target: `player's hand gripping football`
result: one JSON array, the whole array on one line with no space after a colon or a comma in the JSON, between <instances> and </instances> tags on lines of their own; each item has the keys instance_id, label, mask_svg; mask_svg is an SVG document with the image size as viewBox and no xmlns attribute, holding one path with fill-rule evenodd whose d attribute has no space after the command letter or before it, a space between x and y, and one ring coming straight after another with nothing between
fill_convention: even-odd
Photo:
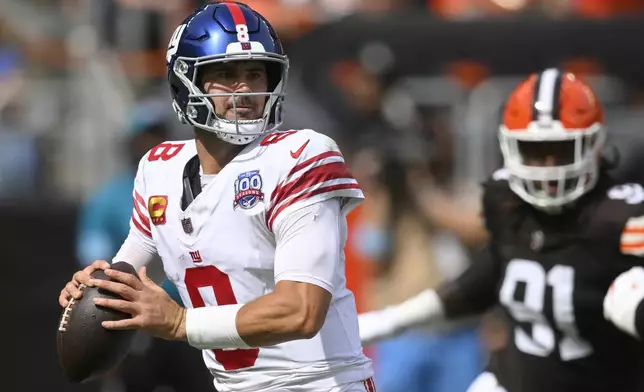
<instances>
[{"instance_id":1,"label":"player's hand gripping football","mask_svg":"<svg viewBox=\"0 0 644 392\"><path fill-rule=\"evenodd\" d=\"M104 328L115 330L138 329L148 332L154 336L168 340L186 340L185 324L186 310L169 297L163 288L154 283L147 275L146 267L142 267L139 273L140 280L133 275L108 268L104 273L113 280L89 280L92 285L119 295L122 299L94 298L94 304L130 314L132 318L115 321L104 321L102 324Z\"/></svg>"},{"instance_id":2,"label":"player's hand gripping football","mask_svg":"<svg viewBox=\"0 0 644 392\"><path fill-rule=\"evenodd\" d=\"M59 296L59 303L61 307L66 308L72 298L78 300L83 296L82 286L93 286L90 282L91 278L90 277L93 272L97 270L106 270L111 266L107 261L101 260L95 260L92 264L77 272L73 275L72 280L65 285Z\"/></svg>"},{"instance_id":3,"label":"player's hand gripping football","mask_svg":"<svg viewBox=\"0 0 644 392\"><path fill-rule=\"evenodd\" d=\"M619 275L613 282L604 298L603 307L604 318L610 321L621 330L639 338L635 325L635 319L638 306L644 297L644 268L640 267L634 267L629 270Z\"/></svg>"}]
</instances>

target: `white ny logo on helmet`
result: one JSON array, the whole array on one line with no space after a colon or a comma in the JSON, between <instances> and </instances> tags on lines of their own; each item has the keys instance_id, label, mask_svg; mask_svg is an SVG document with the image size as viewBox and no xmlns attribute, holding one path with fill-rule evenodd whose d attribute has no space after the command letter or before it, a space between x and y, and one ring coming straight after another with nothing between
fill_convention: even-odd
<instances>
[{"instance_id":1,"label":"white ny logo on helmet","mask_svg":"<svg viewBox=\"0 0 644 392\"><path fill-rule=\"evenodd\" d=\"M167 51L166 58L167 63L170 63L172 56L176 54L178 47L180 39L186 26L187 25L183 24L178 26L174 32L170 40Z\"/></svg>"}]
</instances>

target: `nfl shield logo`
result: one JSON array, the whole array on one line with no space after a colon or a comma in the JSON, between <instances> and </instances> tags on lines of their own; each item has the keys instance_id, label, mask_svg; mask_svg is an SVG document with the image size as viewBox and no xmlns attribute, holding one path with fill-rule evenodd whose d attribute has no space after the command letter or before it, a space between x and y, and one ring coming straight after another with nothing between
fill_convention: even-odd
<instances>
[{"instance_id":1,"label":"nfl shield logo","mask_svg":"<svg viewBox=\"0 0 644 392\"><path fill-rule=\"evenodd\" d=\"M192 223L190 218L185 218L180 220L184 231L187 234L192 234L194 230L193 227Z\"/></svg>"}]
</instances>

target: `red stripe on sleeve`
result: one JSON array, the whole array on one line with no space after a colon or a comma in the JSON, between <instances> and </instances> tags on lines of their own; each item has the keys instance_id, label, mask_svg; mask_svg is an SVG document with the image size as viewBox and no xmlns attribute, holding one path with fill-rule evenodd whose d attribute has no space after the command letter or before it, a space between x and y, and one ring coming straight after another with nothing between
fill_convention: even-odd
<instances>
[{"instance_id":1,"label":"red stripe on sleeve","mask_svg":"<svg viewBox=\"0 0 644 392\"><path fill-rule=\"evenodd\" d=\"M148 217L146 216L142 210L140 205L135 198L134 203L134 207L142 223L148 231L151 230L150 221Z\"/></svg>"},{"instance_id":2,"label":"red stripe on sleeve","mask_svg":"<svg viewBox=\"0 0 644 392\"><path fill-rule=\"evenodd\" d=\"M280 205L280 207L274 210L274 212L272 208L267 214L267 225L270 231L272 230L272 226L276 217L278 216L280 212L299 201L321 194L341 190L360 189L360 186L356 183L346 183L344 184L339 184L322 187L302 194L292 199L287 202Z\"/></svg>"},{"instance_id":3,"label":"red stripe on sleeve","mask_svg":"<svg viewBox=\"0 0 644 392\"><path fill-rule=\"evenodd\" d=\"M266 220L268 228L272 230L273 223L279 213L288 207L301 200L320 194L338 190L359 189L359 185L355 183L336 184L324 186L316 189L310 189L316 186L328 181L341 179L354 180L353 175L351 174L344 161L335 161L312 167L295 179L287 183L283 182L277 185L271 194L270 198L269 209L266 213ZM312 157L294 166L287 175L284 181L290 179L293 175L306 168L329 157L342 157L341 153L336 151L328 151ZM300 194L287 202L284 202L291 197Z\"/></svg>"},{"instance_id":4,"label":"red stripe on sleeve","mask_svg":"<svg viewBox=\"0 0 644 392\"><path fill-rule=\"evenodd\" d=\"M284 182L289 179L292 175L316 162L320 161L326 158L334 156L342 156L339 152L330 151L315 156L306 160L306 161L300 163L293 167L285 178ZM273 201L282 194L282 189L286 186L283 182L278 184L271 194L270 200L273 205Z\"/></svg>"},{"instance_id":5,"label":"red stripe on sleeve","mask_svg":"<svg viewBox=\"0 0 644 392\"><path fill-rule=\"evenodd\" d=\"M312 157L294 166L288 174L286 178L288 178L295 173L312 164L323 159L336 156L342 157L341 153L334 151L329 151L322 153Z\"/></svg>"},{"instance_id":6,"label":"red stripe on sleeve","mask_svg":"<svg viewBox=\"0 0 644 392\"><path fill-rule=\"evenodd\" d=\"M298 193L310 187L330 180L343 178L352 179L353 177L344 163L345 162L333 162L315 167L314 167L296 179L288 183L279 185L275 189L271 194L271 208L273 208L284 200L290 196Z\"/></svg>"},{"instance_id":7,"label":"red stripe on sleeve","mask_svg":"<svg viewBox=\"0 0 644 392\"><path fill-rule=\"evenodd\" d=\"M141 195L135 190L134 193L134 197L135 201L139 203L142 207L146 208L147 206L145 201Z\"/></svg>"},{"instance_id":8,"label":"red stripe on sleeve","mask_svg":"<svg viewBox=\"0 0 644 392\"><path fill-rule=\"evenodd\" d=\"M141 233L150 238L152 238L151 232L147 230L136 220L135 216L132 216L132 219L131 219L134 225Z\"/></svg>"}]
</instances>

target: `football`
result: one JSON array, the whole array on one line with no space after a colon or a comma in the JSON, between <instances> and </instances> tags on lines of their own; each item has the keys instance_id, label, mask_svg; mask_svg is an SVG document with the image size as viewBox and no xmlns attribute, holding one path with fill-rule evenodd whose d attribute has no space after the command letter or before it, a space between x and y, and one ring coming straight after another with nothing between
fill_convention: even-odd
<instances>
[{"instance_id":1,"label":"football","mask_svg":"<svg viewBox=\"0 0 644 392\"><path fill-rule=\"evenodd\" d=\"M72 300L62 313L58 326L57 339L58 354L60 363L66 377L71 382L78 383L98 378L116 367L128 354L132 339L136 331L132 330L118 331L107 330L100 325L104 321L119 320L131 317L129 314L98 306L93 303L94 297L115 298L119 300L119 296L106 290L93 287L82 287L83 295L79 301ZM138 277L135 270L130 264L123 262L118 262L111 265L112 269L132 274ZM110 279L101 269L92 273L93 279Z\"/></svg>"}]
</instances>

